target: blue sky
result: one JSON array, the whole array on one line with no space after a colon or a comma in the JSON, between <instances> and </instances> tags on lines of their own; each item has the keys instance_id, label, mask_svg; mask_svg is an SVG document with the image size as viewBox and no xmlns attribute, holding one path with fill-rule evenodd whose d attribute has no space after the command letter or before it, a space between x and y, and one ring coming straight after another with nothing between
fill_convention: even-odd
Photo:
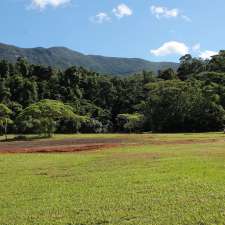
<instances>
[{"instance_id":1,"label":"blue sky","mask_svg":"<svg viewBox=\"0 0 225 225\"><path fill-rule=\"evenodd\" d=\"M0 42L4 43L13 44L22 47L35 47L40 46L44 47L59 46L63 46L88 54L98 54L107 56L130 57L136 57L154 61L177 61L182 54L189 53L195 56L200 56L206 58L224 48L225 32L224 28L225 14L225 1L223 0L152 0L0 0L0 19L1 23L0 34Z\"/></svg>"}]
</instances>

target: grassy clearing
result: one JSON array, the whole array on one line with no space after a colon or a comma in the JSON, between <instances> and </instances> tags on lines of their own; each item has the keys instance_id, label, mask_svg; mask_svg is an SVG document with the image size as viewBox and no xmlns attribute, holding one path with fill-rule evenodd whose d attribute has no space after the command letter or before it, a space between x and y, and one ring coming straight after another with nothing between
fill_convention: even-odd
<instances>
[{"instance_id":1,"label":"grassy clearing","mask_svg":"<svg viewBox=\"0 0 225 225\"><path fill-rule=\"evenodd\" d=\"M7 225L95 225L106 224L121 225L125 224L156 225L225 225L225 137L220 133L208 134L186 134L126 135L135 140L142 140L145 145L129 147L119 147L104 151L69 154L34 154L0 155L0 225ZM149 139L159 140L216 139L216 142L208 143L160 145L147 144ZM71 138L71 136L60 136L53 138ZM90 134L90 139L95 137ZM89 136L83 135L86 139Z\"/></svg>"}]
</instances>

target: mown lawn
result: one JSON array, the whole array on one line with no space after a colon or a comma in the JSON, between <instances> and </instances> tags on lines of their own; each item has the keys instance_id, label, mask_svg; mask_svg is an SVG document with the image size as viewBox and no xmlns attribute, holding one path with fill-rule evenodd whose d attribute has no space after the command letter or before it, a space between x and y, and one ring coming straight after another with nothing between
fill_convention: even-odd
<instances>
[{"instance_id":1,"label":"mown lawn","mask_svg":"<svg viewBox=\"0 0 225 225\"><path fill-rule=\"evenodd\" d=\"M132 139L142 140L145 145L125 146L102 151L68 154L24 154L0 155L0 225L97 225L106 224L121 225L125 224L152 225L225 225L225 136L219 132L210 134L181 134L153 135L149 134L141 135L129 135ZM176 143L176 140L213 140L206 143ZM158 142L161 140L174 141L168 145ZM151 144L146 141L157 140L156 144Z\"/></svg>"}]
</instances>

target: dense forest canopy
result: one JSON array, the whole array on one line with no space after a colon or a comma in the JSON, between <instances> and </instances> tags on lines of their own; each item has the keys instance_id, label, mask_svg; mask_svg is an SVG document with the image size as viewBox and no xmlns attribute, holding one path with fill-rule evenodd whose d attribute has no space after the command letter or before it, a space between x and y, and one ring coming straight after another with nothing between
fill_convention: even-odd
<instances>
[{"instance_id":1,"label":"dense forest canopy","mask_svg":"<svg viewBox=\"0 0 225 225\"><path fill-rule=\"evenodd\" d=\"M40 104L44 104L51 109L52 100L56 100L52 103L66 108L61 108L62 110L70 108L72 117L65 117L63 116L52 118L51 124L51 128L57 132L73 133L78 132L93 132L97 133L106 132L139 132L143 131L162 132L181 132L204 131L214 131L223 129L225 122L225 51L220 51L219 55L213 56L211 60L205 60L194 58L190 55L183 56L180 60L180 65L177 71L170 69L160 71L156 74L145 71L141 73L125 77L120 77L103 75L85 70L84 68L72 67L64 71L45 66L29 64L24 58L19 58L15 65L4 60L0 61L0 102L2 107L0 108L0 119L3 121L10 121L7 130L12 133L38 133L46 118L41 115L37 109ZM1 108L11 113L6 115ZM2 133L5 128L2 121Z\"/></svg>"}]
</instances>

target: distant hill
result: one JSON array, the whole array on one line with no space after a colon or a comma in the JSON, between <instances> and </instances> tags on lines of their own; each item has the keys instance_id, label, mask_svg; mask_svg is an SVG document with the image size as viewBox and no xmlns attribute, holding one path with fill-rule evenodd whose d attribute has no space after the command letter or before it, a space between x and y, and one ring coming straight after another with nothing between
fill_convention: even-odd
<instances>
[{"instance_id":1,"label":"distant hill","mask_svg":"<svg viewBox=\"0 0 225 225\"><path fill-rule=\"evenodd\" d=\"M40 47L34 48L20 48L15 46L3 44L0 43L0 60L5 59L13 63L17 60L18 57L25 57L30 63L37 64L45 65L55 67L63 70L75 65L76 66L81 66L92 71L98 72L102 74L121 75L127 75L136 73L144 70L156 72L160 70L166 69L170 67L176 70L179 64L170 62L151 62L146 60L135 58L126 58L108 57L93 55L86 55L72 50L64 47L60 47L44 48Z\"/></svg>"}]
</instances>

